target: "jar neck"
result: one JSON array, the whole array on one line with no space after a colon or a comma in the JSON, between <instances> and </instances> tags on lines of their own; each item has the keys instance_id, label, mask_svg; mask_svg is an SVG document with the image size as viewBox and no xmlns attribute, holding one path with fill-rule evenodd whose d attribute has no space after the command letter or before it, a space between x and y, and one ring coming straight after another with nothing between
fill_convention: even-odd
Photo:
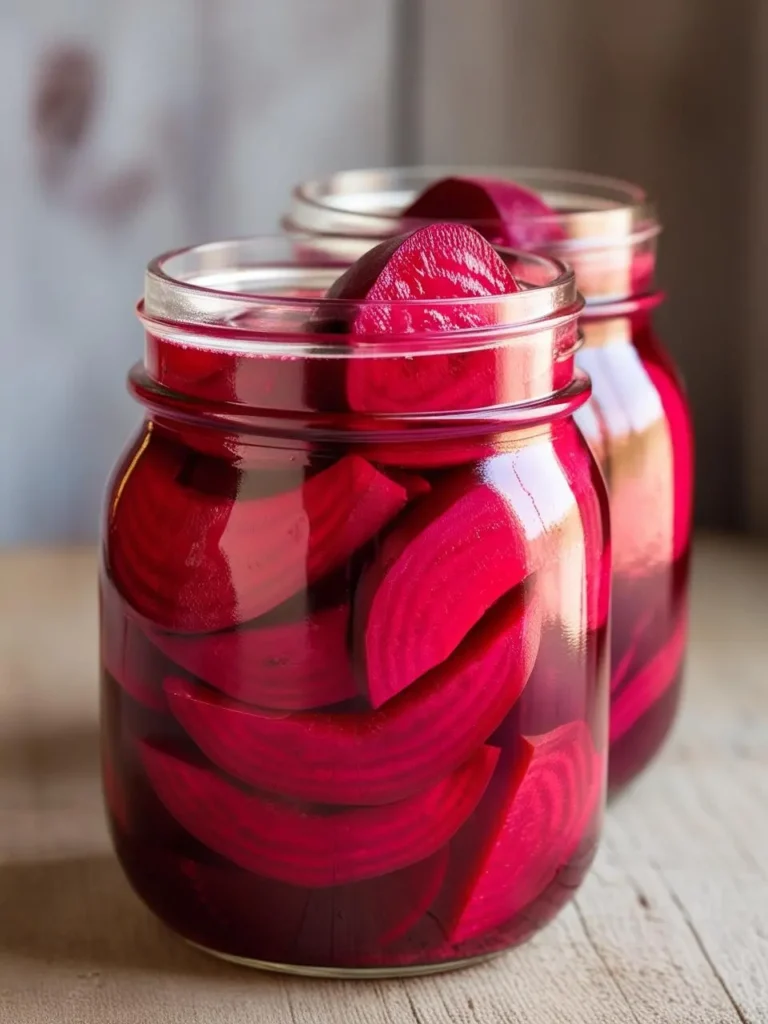
<instances>
[{"instance_id":1,"label":"jar neck","mask_svg":"<svg viewBox=\"0 0 768 1024\"><path fill-rule=\"evenodd\" d=\"M584 349L603 348L611 345L631 343L638 329L648 324L654 312L664 300L664 292L653 292L634 298L618 302L601 304L586 307L581 322Z\"/></svg>"},{"instance_id":2,"label":"jar neck","mask_svg":"<svg viewBox=\"0 0 768 1024\"><path fill-rule=\"evenodd\" d=\"M533 238L539 221L552 229L538 235L549 239L542 251L573 267L578 288L588 304L613 302L653 290L657 239L660 227L653 204L641 187L628 182L578 172L502 167L458 167L442 166L342 171L325 179L305 182L294 188L289 212L283 221L286 230L341 237L358 243L362 251L380 239L423 225L426 221L407 217L406 212L417 197L441 179L459 177L505 181L519 185L540 195L549 214L521 214L520 226ZM467 221L491 240L498 235L498 221ZM452 220L451 210L445 209L439 219Z\"/></svg>"}]
</instances>

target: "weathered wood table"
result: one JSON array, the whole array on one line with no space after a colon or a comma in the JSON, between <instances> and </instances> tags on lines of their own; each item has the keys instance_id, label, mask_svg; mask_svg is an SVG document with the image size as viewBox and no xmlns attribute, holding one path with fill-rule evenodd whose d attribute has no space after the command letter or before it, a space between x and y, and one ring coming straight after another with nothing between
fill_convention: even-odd
<instances>
[{"instance_id":1,"label":"weathered wood table","mask_svg":"<svg viewBox=\"0 0 768 1024\"><path fill-rule=\"evenodd\" d=\"M603 845L593 872L573 905L530 944L479 968L407 982L323 982L264 975L210 960L165 931L132 895L111 855L102 814L97 769L97 714L95 556L92 551L0 552L0 1023L5 1024L273 1024L380 1024L465 1024L597 1024L629 1021L638 1024L730 1024L768 1022L768 548L708 538L698 545L687 697L682 720L662 759L610 810Z\"/></svg>"}]
</instances>

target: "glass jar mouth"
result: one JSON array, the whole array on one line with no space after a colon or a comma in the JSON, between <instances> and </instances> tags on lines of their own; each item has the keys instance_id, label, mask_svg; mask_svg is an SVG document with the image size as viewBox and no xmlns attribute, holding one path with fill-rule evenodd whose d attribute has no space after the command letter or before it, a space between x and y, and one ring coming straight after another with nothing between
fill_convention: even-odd
<instances>
[{"instance_id":1,"label":"glass jar mouth","mask_svg":"<svg viewBox=\"0 0 768 1024\"><path fill-rule=\"evenodd\" d=\"M144 296L136 310L147 331L186 345L254 354L356 358L386 354L456 353L505 343L509 339L559 327L575 320L583 306L572 270L554 257L496 248L521 287L519 291L505 295L443 299L400 299L384 302L325 298L327 289L361 252L361 243L346 236L292 234L231 239L170 251L152 260L146 270ZM400 334L352 334L338 329L364 310L385 309L434 317L436 323L444 323L447 309L478 314L482 327L456 328Z\"/></svg>"},{"instance_id":2,"label":"glass jar mouth","mask_svg":"<svg viewBox=\"0 0 768 1024\"><path fill-rule=\"evenodd\" d=\"M293 189L291 211L283 221L285 229L380 239L427 223L423 218L404 218L401 213L428 186L445 177L496 178L515 182L538 193L546 204L557 211L554 216L529 216L526 223L543 225L557 224L565 236L552 248L560 253L586 248L605 248L640 244L656 237L661 230L654 204L642 187L626 181L584 172L496 166L435 166L350 170L300 184ZM475 227L492 226L492 222L473 220Z\"/></svg>"}]
</instances>

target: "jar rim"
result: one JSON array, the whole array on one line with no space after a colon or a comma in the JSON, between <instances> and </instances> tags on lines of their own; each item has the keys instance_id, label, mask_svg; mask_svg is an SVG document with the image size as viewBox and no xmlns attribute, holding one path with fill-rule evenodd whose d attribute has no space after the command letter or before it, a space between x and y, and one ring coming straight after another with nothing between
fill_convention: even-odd
<instances>
[{"instance_id":1,"label":"jar rim","mask_svg":"<svg viewBox=\"0 0 768 1024\"><path fill-rule=\"evenodd\" d=\"M427 186L446 177L484 177L513 181L540 194L545 203L557 211L554 215L528 215L525 221L530 224L559 224L566 237L551 248L559 253L575 249L637 244L657 236L661 229L655 204L642 186L620 179L586 172L546 168L503 166L425 165L410 167L351 169L301 183L292 189L292 210L283 223L288 230L324 232L382 238L409 227L416 227L430 221L423 218L403 218L400 213ZM472 223L480 226L490 222L478 220Z\"/></svg>"},{"instance_id":2,"label":"jar rim","mask_svg":"<svg viewBox=\"0 0 768 1024\"><path fill-rule=\"evenodd\" d=\"M456 352L498 343L501 339L557 326L575 319L583 305L572 270L555 257L496 247L498 252L523 285L520 291L503 295L441 299L400 299L384 302L325 298L323 293L360 253L359 242L344 236L286 234L242 237L171 250L151 260L146 270L144 299L138 303L138 316L146 328L180 343L254 353L263 347L271 353L328 356L377 355L390 350L406 356L410 347L431 351ZM357 309L385 308L409 311L454 308L483 310L489 326L400 335L355 336L353 345L348 334L324 333L322 326Z\"/></svg>"}]
</instances>

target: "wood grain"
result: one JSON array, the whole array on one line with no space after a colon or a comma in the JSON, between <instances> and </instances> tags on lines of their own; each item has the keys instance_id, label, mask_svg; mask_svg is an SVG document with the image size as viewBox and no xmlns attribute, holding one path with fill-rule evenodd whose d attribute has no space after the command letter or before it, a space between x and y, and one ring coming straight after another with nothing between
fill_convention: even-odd
<instances>
[{"instance_id":1,"label":"wood grain","mask_svg":"<svg viewBox=\"0 0 768 1024\"><path fill-rule=\"evenodd\" d=\"M96 765L97 735L95 556L91 550L0 553L0 1024L283 1024L615 1024L765 1024L768 1013L768 549L710 538L699 544L695 575L692 647L685 714L665 754L609 812L601 853L578 898L546 931L524 947L475 970L405 982L351 983L292 980L229 967L196 953L164 930L131 894L109 849L102 815Z\"/></svg>"}]
</instances>

